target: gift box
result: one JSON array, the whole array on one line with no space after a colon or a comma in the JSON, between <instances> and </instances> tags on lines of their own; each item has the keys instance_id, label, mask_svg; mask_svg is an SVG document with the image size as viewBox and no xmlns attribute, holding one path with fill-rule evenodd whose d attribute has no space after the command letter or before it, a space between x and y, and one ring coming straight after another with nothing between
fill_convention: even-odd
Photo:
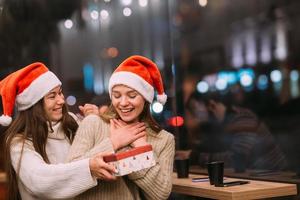
<instances>
[{"instance_id":1,"label":"gift box","mask_svg":"<svg viewBox=\"0 0 300 200\"><path fill-rule=\"evenodd\" d=\"M126 151L113 154L106 156L103 157L104 161L114 166L117 171L119 171L114 175L118 176L122 176L147 168L154 166L156 163L153 154L152 145L145 145L147 146L142 146L134 148L131 149Z\"/></svg>"}]
</instances>

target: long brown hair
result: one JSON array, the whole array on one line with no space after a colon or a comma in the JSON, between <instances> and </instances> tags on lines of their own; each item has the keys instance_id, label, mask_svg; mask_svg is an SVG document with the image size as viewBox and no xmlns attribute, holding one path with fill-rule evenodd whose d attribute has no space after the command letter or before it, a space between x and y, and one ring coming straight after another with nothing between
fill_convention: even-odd
<instances>
[{"instance_id":1,"label":"long brown hair","mask_svg":"<svg viewBox=\"0 0 300 200\"><path fill-rule=\"evenodd\" d=\"M12 145L13 139L20 138L22 141L24 147L25 139L31 141L36 152L40 154L46 163L50 163L48 157L46 153L46 143L48 136L49 125L51 131L52 129L51 124L49 119L48 119L43 107L43 99L42 99L27 110L21 111L17 114L16 118L9 127L5 133L5 161L8 186L8 199L12 200L16 200L21 199L18 188L17 180L18 170L20 169L22 154L21 152L20 160L18 164L18 169L15 171L12 165L12 161L10 151ZM68 107L64 104L62 109L63 115L61 122L62 124L62 128L67 138L72 142L76 131L78 127L77 123L68 113Z\"/></svg>"},{"instance_id":2,"label":"long brown hair","mask_svg":"<svg viewBox=\"0 0 300 200\"><path fill-rule=\"evenodd\" d=\"M157 133L161 131L162 129L162 128L155 120L152 116L151 114L150 107L150 103L146 101L142 112L139 117L140 121L142 121L148 124L150 128L156 132ZM101 116L101 117L105 122L109 123L109 120L114 118L119 119L120 119L120 117L111 103L109 107Z\"/></svg>"}]
</instances>

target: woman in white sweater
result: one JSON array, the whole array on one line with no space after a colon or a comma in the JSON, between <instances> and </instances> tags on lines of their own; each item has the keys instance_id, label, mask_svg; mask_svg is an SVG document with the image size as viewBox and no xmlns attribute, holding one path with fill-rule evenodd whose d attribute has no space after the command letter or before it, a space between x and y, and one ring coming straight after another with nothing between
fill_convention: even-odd
<instances>
[{"instance_id":1,"label":"woman in white sweater","mask_svg":"<svg viewBox=\"0 0 300 200\"><path fill-rule=\"evenodd\" d=\"M96 146L103 146L110 147L109 151L120 152L135 147L152 144L156 165L149 168L138 171L125 176L119 177L114 181L109 182L100 180L97 186L83 193L77 197L78 199L93 200L101 199L110 200L120 199L125 200L140 199L159 200L168 198L172 188L172 178L173 164L175 149L175 143L173 135L162 129L156 121L152 117L150 111L150 103L152 103L154 96L154 89L158 92L157 100L164 104L166 100L166 95L164 94L161 76L157 67L151 60L141 56L131 56L121 63L111 76L109 83L109 90L112 103L106 112L100 117L96 115L87 116L82 122L69 153L68 161L79 160L84 159L92 154L87 153ZM129 127L134 131L139 130L146 133L143 137L125 142L127 137L124 130ZM87 104L83 110L86 114L93 113L93 107ZM146 124L138 127L132 127L140 123ZM121 138L120 140L111 140L116 137Z\"/></svg>"},{"instance_id":2,"label":"woman in white sweater","mask_svg":"<svg viewBox=\"0 0 300 200\"><path fill-rule=\"evenodd\" d=\"M0 82L0 91L2 98L3 110L3 114L0 118L0 125L10 125L6 132L5 154L7 167L6 167L8 186L8 195L7 199L13 200L22 199L26 200L49 199L69 199L97 185L97 179L106 180L115 180L116 178L111 174L115 172L113 167L104 162L102 157L108 153L95 154L91 148L90 152L94 156L82 160L64 164L68 152L78 126L75 115L69 113L65 104L60 81L43 63L33 63L11 74ZM16 118L12 122L12 115L15 104L18 110ZM101 145L101 149L105 149L105 145ZM96 146L94 151L98 151Z\"/></svg>"}]
</instances>

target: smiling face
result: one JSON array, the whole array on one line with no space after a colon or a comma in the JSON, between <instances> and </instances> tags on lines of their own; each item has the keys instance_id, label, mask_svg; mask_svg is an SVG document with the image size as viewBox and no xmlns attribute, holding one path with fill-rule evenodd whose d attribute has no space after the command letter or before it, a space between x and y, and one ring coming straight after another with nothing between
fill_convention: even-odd
<instances>
[{"instance_id":1,"label":"smiling face","mask_svg":"<svg viewBox=\"0 0 300 200\"><path fill-rule=\"evenodd\" d=\"M117 85L112 88L112 93L111 97L112 101L112 104L122 120L128 123L137 122L139 119L140 114L142 113L144 108L145 102L145 100L142 95L141 95L135 90L131 88L124 85Z\"/></svg>"},{"instance_id":2,"label":"smiling face","mask_svg":"<svg viewBox=\"0 0 300 200\"><path fill-rule=\"evenodd\" d=\"M62 111L64 103L65 103L64 97L61 86L57 86L48 93L47 93L43 99L43 106L46 114L50 121L55 122L59 121L62 119L63 113Z\"/></svg>"}]
</instances>

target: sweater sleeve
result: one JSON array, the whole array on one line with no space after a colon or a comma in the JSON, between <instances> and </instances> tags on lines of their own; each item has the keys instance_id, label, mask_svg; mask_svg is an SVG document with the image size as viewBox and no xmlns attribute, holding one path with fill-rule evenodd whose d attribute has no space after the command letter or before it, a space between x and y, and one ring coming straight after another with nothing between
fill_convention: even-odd
<instances>
[{"instance_id":1,"label":"sweater sleeve","mask_svg":"<svg viewBox=\"0 0 300 200\"><path fill-rule=\"evenodd\" d=\"M243 162L243 164L245 164L250 160L251 154L255 145L258 141L257 137L255 137L255 133L251 132L240 132L238 133L234 133L234 137L232 139L232 143L229 148L228 150L219 152L209 153L200 153L199 158L200 164L204 165L206 163L210 160L221 160L225 161L225 167L234 167L235 163L237 164ZM203 159L206 158L208 159Z\"/></svg>"},{"instance_id":2,"label":"sweater sleeve","mask_svg":"<svg viewBox=\"0 0 300 200\"><path fill-rule=\"evenodd\" d=\"M166 141L162 150L159 155L155 155L157 161L156 165L148 169L141 170L137 172L132 173L128 175L129 179L133 180L142 190L146 198L152 200L157 199L161 200L162 199L167 199L171 193L172 187L172 179L173 165L175 150L175 141L173 135L168 133Z\"/></svg>"},{"instance_id":3,"label":"sweater sleeve","mask_svg":"<svg viewBox=\"0 0 300 200\"><path fill-rule=\"evenodd\" d=\"M27 141L23 145L22 141L12 143L10 154L12 159L12 165L25 188L27 190L34 195L42 199L53 199L70 198L75 196L97 185L97 181L91 176L88 159L83 160L66 164L47 164L40 155L34 149L31 142Z\"/></svg>"},{"instance_id":4,"label":"sweater sleeve","mask_svg":"<svg viewBox=\"0 0 300 200\"><path fill-rule=\"evenodd\" d=\"M80 124L73 142L68 154L67 158L67 162L68 162L81 159L88 158L100 152L114 152L111 140L102 133L103 129L104 122L101 120L99 116L95 115L89 115L83 119Z\"/></svg>"}]
</instances>

